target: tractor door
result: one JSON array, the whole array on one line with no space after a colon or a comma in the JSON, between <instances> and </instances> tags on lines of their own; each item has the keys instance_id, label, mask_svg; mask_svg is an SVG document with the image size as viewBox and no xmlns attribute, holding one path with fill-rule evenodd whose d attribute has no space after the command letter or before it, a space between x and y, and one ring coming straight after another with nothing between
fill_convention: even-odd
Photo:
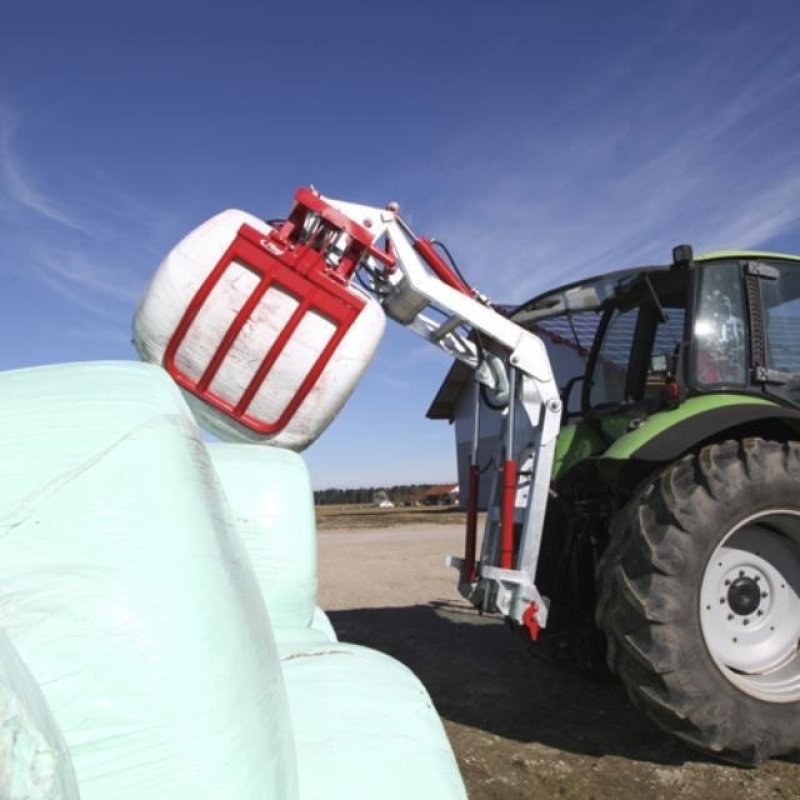
<instances>
[{"instance_id":1,"label":"tractor door","mask_svg":"<svg viewBox=\"0 0 800 800\"><path fill-rule=\"evenodd\" d=\"M623 286L607 304L588 367L589 378L584 388L584 414L597 418L617 412L628 413L649 413L661 407L665 386L676 377L683 343L686 339L686 311L689 294L689 275L685 272L664 270L642 273L627 286Z\"/></svg>"}]
</instances>

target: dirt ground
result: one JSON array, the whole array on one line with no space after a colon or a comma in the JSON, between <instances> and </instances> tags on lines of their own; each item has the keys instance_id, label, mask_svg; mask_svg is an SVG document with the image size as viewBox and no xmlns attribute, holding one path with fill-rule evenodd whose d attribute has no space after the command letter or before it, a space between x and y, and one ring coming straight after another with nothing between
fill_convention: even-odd
<instances>
[{"instance_id":1,"label":"dirt ground","mask_svg":"<svg viewBox=\"0 0 800 800\"><path fill-rule=\"evenodd\" d=\"M412 668L427 687L444 722L472 800L537 800L547 798L614 800L625 798L713 798L717 800L798 800L800 796L800 763L777 759L758 769L743 769L717 763L691 751L660 731L630 705L620 684L594 684L538 663L500 621L478 615L455 592L455 573L444 566L444 555L463 550L463 526L453 523L459 512L415 509L384 512L368 509L345 514L342 509L320 514L320 605L327 610L342 640L365 644L391 654Z\"/></svg>"}]
</instances>

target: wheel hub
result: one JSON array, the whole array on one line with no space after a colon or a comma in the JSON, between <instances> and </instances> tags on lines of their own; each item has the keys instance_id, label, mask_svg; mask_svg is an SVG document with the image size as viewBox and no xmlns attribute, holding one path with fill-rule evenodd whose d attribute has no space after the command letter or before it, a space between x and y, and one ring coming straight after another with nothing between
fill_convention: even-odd
<instances>
[{"instance_id":1,"label":"wheel hub","mask_svg":"<svg viewBox=\"0 0 800 800\"><path fill-rule=\"evenodd\" d=\"M741 616L750 616L757 610L761 602L761 590L758 583L760 576L749 577L744 574L744 570L740 570L740 575L731 584L727 594L727 602L733 612Z\"/></svg>"},{"instance_id":2,"label":"wheel hub","mask_svg":"<svg viewBox=\"0 0 800 800\"><path fill-rule=\"evenodd\" d=\"M728 679L750 694L772 701L789 702L800 698L800 550L793 540L797 534L787 532L800 530L800 516L778 511L759 515L746 521L724 537L708 561L701 588L701 625L708 650Z\"/></svg>"}]
</instances>

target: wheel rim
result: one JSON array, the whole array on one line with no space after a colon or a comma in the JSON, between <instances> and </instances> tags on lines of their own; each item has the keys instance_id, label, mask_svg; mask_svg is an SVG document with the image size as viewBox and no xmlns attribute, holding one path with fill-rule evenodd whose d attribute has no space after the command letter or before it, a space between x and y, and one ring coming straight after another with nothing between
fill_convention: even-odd
<instances>
[{"instance_id":1,"label":"wheel rim","mask_svg":"<svg viewBox=\"0 0 800 800\"><path fill-rule=\"evenodd\" d=\"M706 565L700 596L700 616L703 635L710 654L726 678L748 694L768 702L793 702L800 699L800 569L800 513L788 510L772 510L755 515L740 523L723 538Z\"/></svg>"}]
</instances>

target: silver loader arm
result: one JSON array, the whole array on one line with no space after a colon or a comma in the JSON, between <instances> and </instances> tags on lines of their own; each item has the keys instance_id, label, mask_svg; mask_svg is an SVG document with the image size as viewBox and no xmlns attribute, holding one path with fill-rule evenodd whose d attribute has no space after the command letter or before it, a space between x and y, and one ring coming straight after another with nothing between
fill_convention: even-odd
<instances>
[{"instance_id":1,"label":"silver loader arm","mask_svg":"<svg viewBox=\"0 0 800 800\"><path fill-rule=\"evenodd\" d=\"M470 480L465 558L450 557L447 562L460 570L459 590L483 611L500 613L527 627L533 638L547 622L548 604L536 588L535 581L556 442L561 422L561 401L546 349L541 339L494 310L479 293L465 284L436 253L430 241L417 237L400 217L396 205L381 209L324 198L327 203L368 229L377 244L382 242L396 260L392 268L370 256L362 266L365 284L380 302L387 316L472 368L476 387L472 477L477 477L478 385L482 384L498 395L507 395L502 441L497 444L503 460L494 475L491 507L487 513L480 558L476 561L477 480Z\"/></svg>"}]
</instances>

